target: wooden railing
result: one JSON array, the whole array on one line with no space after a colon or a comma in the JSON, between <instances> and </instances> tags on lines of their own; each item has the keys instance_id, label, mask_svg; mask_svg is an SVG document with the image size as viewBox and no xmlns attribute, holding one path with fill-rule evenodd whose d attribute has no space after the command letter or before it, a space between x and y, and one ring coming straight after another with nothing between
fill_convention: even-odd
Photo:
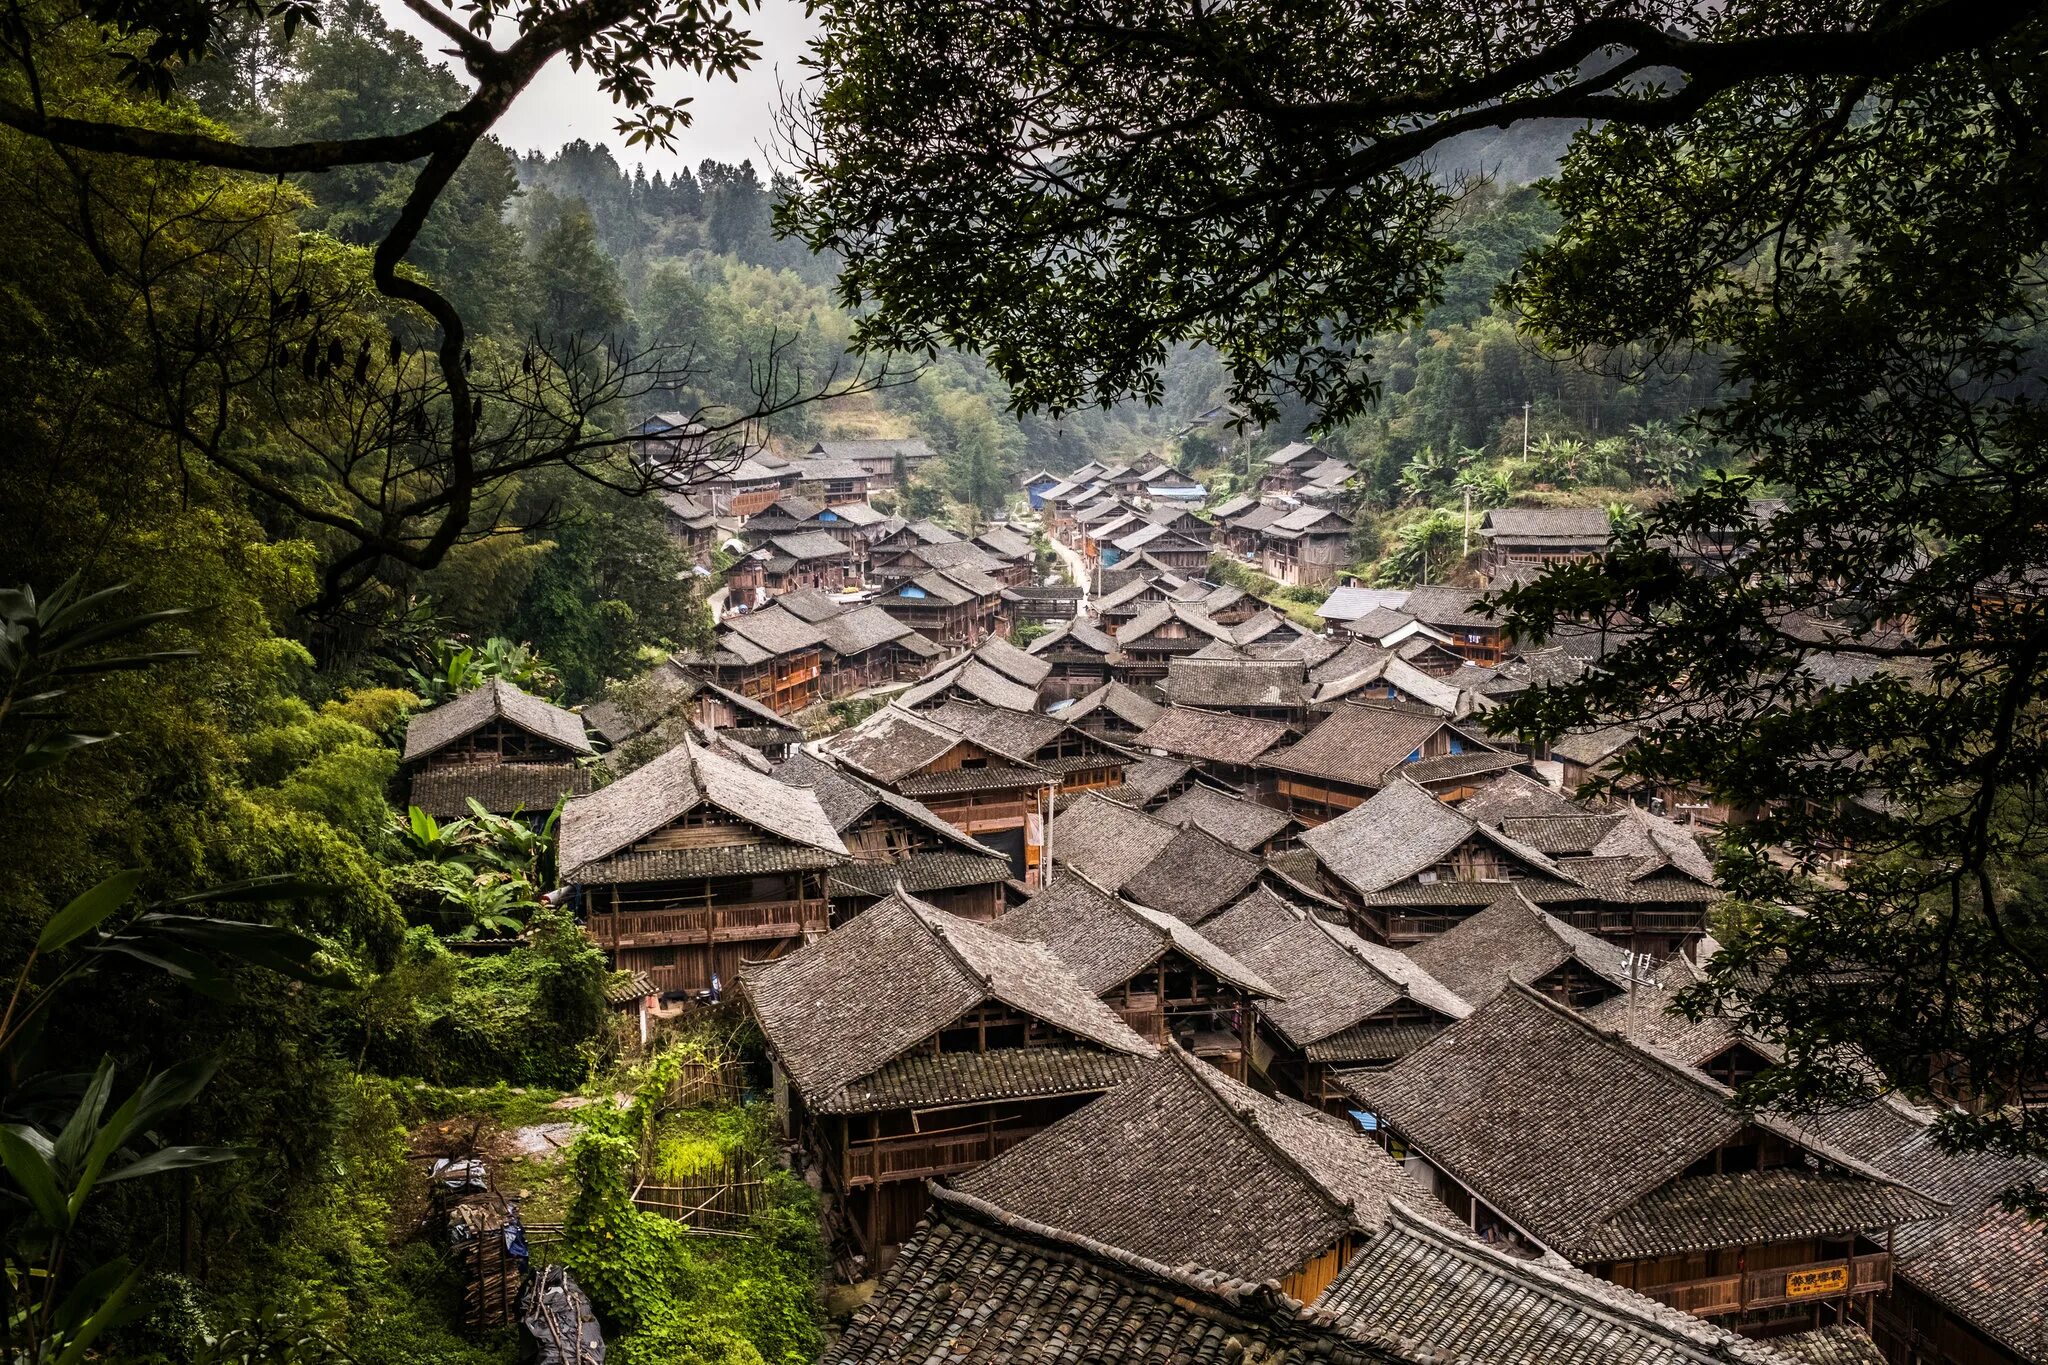
<instances>
[{"instance_id":1,"label":"wooden railing","mask_svg":"<svg viewBox=\"0 0 2048 1365\"><path fill-rule=\"evenodd\" d=\"M1641 1288L1638 1292L1673 1307L1702 1317L1804 1301L1883 1292L1890 1288L1892 1277L1891 1255L1880 1252L1848 1258L1794 1265Z\"/></svg>"},{"instance_id":2,"label":"wooden railing","mask_svg":"<svg viewBox=\"0 0 2048 1365\"><path fill-rule=\"evenodd\" d=\"M610 949L795 937L807 932L822 933L827 925L827 904L822 901L770 902L711 908L593 912L586 917L587 932L599 946Z\"/></svg>"},{"instance_id":3,"label":"wooden railing","mask_svg":"<svg viewBox=\"0 0 2048 1365\"><path fill-rule=\"evenodd\" d=\"M854 1142L845 1154L848 1186L917 1179L955 1172L986 1162L1041 1130L1037 1127L997 1127L978 1125L960 1129Z\"/></svg>"}]
</instances>

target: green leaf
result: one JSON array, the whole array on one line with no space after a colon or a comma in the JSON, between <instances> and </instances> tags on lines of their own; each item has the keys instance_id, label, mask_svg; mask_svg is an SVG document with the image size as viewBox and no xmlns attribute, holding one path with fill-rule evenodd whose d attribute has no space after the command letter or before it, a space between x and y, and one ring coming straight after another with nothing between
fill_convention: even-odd
<instances>
[{"instance_id":1,"label":"green leaf","mask_svg":"<svg viewBox=\"0 0 2048 1365\"><path fill-rule=\"evenodd\" d=\"M28 1139L18 1125L0 1126L0 1163L26 1196L48 1229L55 1232L67 1231L71 1221L67 1203L50 1162Z\"/></svg>"},{"instance_id":2,"label":"green leaf","mask_svg":"<svg viewBox=\"0 0 2048 1365\"><path fill-rule=\"evenodd\" d=\"M99 1128L112 1089L115 1067L111 1056L102 1058L90 1082L79 1098L53 1145L52 1164L60 1179L69 1179L69 1174L81 1165Z\"/></svg>"},{"instance_id":3,"label":"green leaf","mask_svg":"<svg viewBox=\"0 0 2048 1365\"><path fill-rule=\"evenodd\" d=\"M139 1159L110 1171L100 1177L100 1183L112 1183L182 1170L227 1163L249 1155L248 1149L222 1146L172 1146L158 1149Z\"/></svg>"},{"instance_id":4,"label":"green leaf","mask_svg":"<svg viewBox=\"0 0 2048 1365\"><path fill-rule=\"evenodd\" d=\"M126 1258L117 1258L91 1270L80 1279L60 1305L55 1321L63 1348L51 1365L80 1365L93 1342L107 1330L135 1316L127 1302L141 1275Z\"/></svg>"},{"instance_id":5,"label":"green leaf","mask_svg":"<svg viewBox=\"0 0 2048 1365\"><path fill-rule=\"evenodd\" d=\"M140 869L129 869L115 874L77 897L47 921L37 942L37 952L46 954L56 951L92 930L130 899L143 874Z\"/></svg>"}]
</instances>

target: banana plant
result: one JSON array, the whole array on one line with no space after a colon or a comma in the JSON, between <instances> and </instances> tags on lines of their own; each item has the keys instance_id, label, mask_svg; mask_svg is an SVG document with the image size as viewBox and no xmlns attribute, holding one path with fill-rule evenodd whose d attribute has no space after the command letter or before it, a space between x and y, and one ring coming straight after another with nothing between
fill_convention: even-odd
<instances>
[{"instance_id":1,"label":"banana plant","mask_svg":"<svg viewBox=\"0 0 2048 1365\"><path fill-rule=\"evenodd\" d=\"M0 589L0 732L6 732L6 749L0 756L0 792L23 775L48 768L78 751L114 738L109 732L77 729L65 724L61 707L77 683L94 676L149 667L169 661L194 657L197 651L183 649L87 656L103 646L122 644L155 623L186 614L178 608L101 619L102 610L130 586L122 584L89 593L83 592L81 576L75 575L41 599L29 585Z\"/></svg>"},{"instance_id":2,"label":"banana plant","mask_svg":"<svg viewBox=\"0 0 2048 1365\"><path fill-rule=\"evenodd\" d=\"M552 881L556 828L564 802L558 801L537 829L516 816L504 816L487 811L476 798L469 798L470 821L482 837L481 856L494 865L523 877L532 887L548 886Z\"/></svg>"},{"instance_id":3,"label":"banana plant","mask_svg":"<svg viewBox=\"0 0 2048 1365\"><path fill-rule=\"evenodd\" d=\"M463 857L483 838L475 823L465 817L442 823L414 804L403 818L393 814L392 821L394 831L412 854L421 860L443 862Z\"/></svg>"}]
</instances>

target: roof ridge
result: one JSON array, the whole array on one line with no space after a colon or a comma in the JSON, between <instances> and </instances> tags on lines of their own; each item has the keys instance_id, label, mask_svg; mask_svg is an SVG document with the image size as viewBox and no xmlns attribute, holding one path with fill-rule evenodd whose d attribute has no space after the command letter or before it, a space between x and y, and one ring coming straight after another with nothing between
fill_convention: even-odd
<instances>
[{"instance_id":1,"label":"roof ridge","mask_svg":"<svg viewBox=\"0 0 2048 1365\"><path fill-rule=\"evenodd\" d=\"M1302 1163L1259 1124L1251 1107L1239 1108L1215 1083L1223 1078L1221 1072L1215 1072L1214 1079L1205 1073L1215 1070L1170 1040L1162 1050L1174 1056L1184 1072L1195 1077L1199 1086L1269 1155L1286 1166L1303 1185L1333 1213L1342 1216L1356 1229L1359 1225L1355 1201L1339 1201Z\"/></svg>"},{"instance_id":2,"label":"roof ridge","mask_svg":"<svg viewBox=\"0 0 2048 1365\"><path fill-rule=\"evenodd\" d=\"M938 942L942 949L969 980L981 983L986 996L995 994L993 976L975 967L952 939L946 928L931 917L948 913L918 900L907 892L899 877L891 894L902 901L912 914Z\"/></svg>"}]
</instances>

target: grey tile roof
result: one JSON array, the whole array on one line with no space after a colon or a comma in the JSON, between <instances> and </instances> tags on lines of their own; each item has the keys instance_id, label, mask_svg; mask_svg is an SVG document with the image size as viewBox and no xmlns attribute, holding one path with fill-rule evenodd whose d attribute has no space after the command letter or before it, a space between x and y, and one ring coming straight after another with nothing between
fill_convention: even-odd
<instances>
[{"instance_id":1,"label":"grey tile roof","mask_svg":"<svg viewBox=\"0 0 2048 1365\"><path fill-rule=\"evenodd\" d=\"M1179 830L1151 861L1121 884L1120 892L1139 902L1195 925L1233 902L1261 877L1261 861L1234 848L1201 829L1189 824Z\"/></svg>"},{"instance_id":2,"label":"grey tile roof","mask_svg":"<svg viewBox=\"0 0 2048 1365\"><path fill-rule=\"evenodd\" d=\"M998 637L991 637L975 649L974 656L980 662L1019 685L1034 689L1042 684L1051 671L1051 664L1028 653Z\"/></svg>"},{"instance_id":3,"label":"grey tile roof","mask_svg":"<svg viewBox=\"0 0 2048 1365\"><path fill-rule=\"evenodd\" d=\"M1394 1197L1435 1209L1447 1224L1452 1216L1359 1129L1290 1100L1262 1095L1175 1047L1141 1065L1133 1077L1091 1104L953 1182L956 1189L1023 1219L1054 1226L1165 1264L1197 1266L1252 1283L1284 1278L1348 1237L1376 1231Z\"/></svg>"},{"instance_id":4,"label":"grey tile roof","mask_svg":"<svg viewBox=\"0 0 2048 1365\"><path fill-rule=\"evenodd\" d=\"M1104 795L1115 804L1143 807L1187 778L1194 769L1187 763L1177 759L1152 757L1143 759L1125 768L1122 786L1109 789Z\"/></svg>"},{"instance_id":5,"label":"grey tile roof","mask_svg":"<svg viewBox=\"0 0 2048 1365\"><path fill-rule=\"evenodd\" d=\"M1466 1016L1467 1005L1395 949L1369 943L1349 931L1314 918L1262 886L1200 926L1205 935L1269 981L1283 998L1260 1006L1261 1015L1295 1047L1304 1049L1352 1029L1392 1005L1410 1000L1437 1014L1446 1023Z\"/></svg>"},{"instance_id":6,"label":"grey tile roof","mask_svg":"<svg viewBox=\"0 0 2048 1365\"><path fill-rule=\"evenodd\" d=\"M402 761L410 763L426 757L485 726L502 720L542 739L585 755L593 752L579 715L526 693L500 678L496 678L451 700L413 715L408 721Z\"/></svg>"},{"instance_id":7,"label":"grey tile roof","mask_svg":"<svg viewBox=\"0 0 2048 1365\"><path fill-rule=\"evenodd\" d=\"M1495 897L1491 905L1442 933L1406 949L1408 956L1467 1002L1476 1005L1492 999L1513 982L1531 985L1571 962L1623 991L1631 985L1626 950L1568 925L1538 907L1511 885L1506 893Z\"/></svg>"},{"instance_id":8,"label":"grey tile roof","mask_svg":"<svg viewBox=\"0 0 2048 1365\"><path fill-rule=\"evenodd\" d=\"M1783 1339L1759 1343L1566 1265L1513 1256L1395 1204L1382 1222L1381 1232L1360 1251L1316 1304L1344 1322L1367 1326L1430 1350L1433 1359L1510 1365L1800 1365L1784 1353Z\"/></svg>"},{"instance_id":9,"label":"grey tile roof","mask_svg":"<svg viewBox=\"0 0 2048 1365\"><path fill-rule=\"evenodd\" d=\"M1475 589L1436 585L1420 587L1410 590L1400 609L1427 625L1438 627L1497 628L1501 625L1501 618L1488 617L1474 608L1473 603L1486 595Z\"/></svg>"},{"instance_id":10,"label":"grey tile roof","mask_svg":"<svg viewBox=\"0 0 2048 1365\"><path fill-rule=\"evenodd\" d=\"M1035 656L1043 655L1058 646L1069 648L1077 647L1107 657L1116 654L1117 648L1114 639L1089 622L1074 618L1060 624L1032 641L1026 648L1026 653Z\"/></svg>"},{"instance_id":11,"label":"grey tile roof","mask_svg":"<svg viewBox=\"0 0 2048 1365\"><path fill-rule=\"evenodd\" d=\"M1284 833L1294 822L1286 812L1225 793L1207 785L1198 784L1165 804L1157 813L1160 818L1174 824L1190 823L1237 849L1245 851L1256 849Z\"/></svg>"},{"instance_id":12,"label":"grey tile roof","mask_svg":"<svg viewBox=\"0 0 2048 1365\"><path fill-rule=\"evenodd\" d=\"M963 742L962 737L906 710L892 705L822 742L823 752L831 759L877 781L891 785L944 756Z\"/></svg>"},{"instance_id":13,"label":"grey tile roof","mask_svg":"<svg viewBox=\"0 0 2048 1365\"><path fill-rule=\"evenodd\" d=\"M844 659L854 657L917 633L877 606L863 605L818 621L825 646Z\"/></svg>"},{"instance_id":14,"label":"grey tile roof","mask_svg":"<svg viewBox=\"0 0 2048 1365\"><path fill-rule=\"evenodd\" d=\"M776 605L764 609L731 617L720 625L720 636L739 636L772 656L798 652L815 647L825 636L819 627Z\"/></svg>"},{"instance_id":15,"label":"grey tile roof","mask_svg":"<svg viewBox=\"0 0 2048 1365\"><path fill-rule=\"evenodd\" d=\"M1596 541L1603 544L1612 536L1611 525L1605 509L1601 507L1545 507L1541 508L1499 508L1486 512L1478 528L1478 535L1523 543L1550 541Z\"/></svg>"},{"instance_id":16,"label":"grey tile roof","mask_svg":"<svg viewBox=\"0 0 2048 1365\"><path fill-rule=\"evenodd\" d=\"M952 844L963 854L980 857L1001 856L915 800L863 780L828 764L807 751L800 750L773 770L775 778L790 785L811 788L836 830L842 833L878 808L894 814Z\"/></svg>"},{"instance_id":17,"label":"grey tile roof","mask_svg":"<svg viewBox=\"0 0 2048 1365\"><path fill-rule=\"evenodd\" d=\"M1016 712L1025 713L1035 712L1038 698L1036 691L1005 676L971 655L964 659L941 667L898 698L896 703L908 709L919 710L942 703L951 696L960 695Z\"/></svg>"},{"instance_id":18,"label":"grey tile roof","mask_svg":"<svg viewBox=\"0 0 2048 1365\"><path fill-rule=\"evenodd\" d=\"M1510 770L1523 765L1527 760L1521 755L1493 752L1464 753L1423 759L1403 766L1402 773L1414 782L1427 784L1453 781Z\"/></svg>"},{"instance_id":19,"label":"grey tile roof","mask_svg":"<svg viewBox=\"0 0 2048 1365\"><path fill-rule=\"evenodd\" d=\"M1032 764L1039 750L1056 742L1069 729L1063 719L1036 712L1018 710L949 698L940 705L924 713L931 722L961 734L989 752L1026 764Z\"/></svg>"},{"instance_id":20,"label":"grey tile roof","mask_svg":"<svg viewBox=\"0 0 2048 1365\"><path fill-rule=\"evenodd\" d=\"M1747 1215L1759 1229L1777 1226L1779 1181L1719 1192L1720 1205L1734 1209L1724 1224L1693 1223L1694 1211L1715 1206L1716 1190L1681 1179L1686 1168L1755 1123L1798 1140L1787 1126L1744 1114L1724 1086L1599 1029L1587 1020L1517 984L1384 1071L1346 1073L1347 1086L1419 1151L1546 1245L1572 1260L1609 1259L1634 1246L1709 1247ZM1833 1233L1878 1226L1897 1215L1927 1217L1934 1207L1816 1140L1805 1142L1840 1168L1829 1176L1860 1180L1861 1193L1830 1187L1824 1200L1808 1206L1816 1219L1837 1218Z\"/></svg>"},{"instance_id":21,"label":"grey tile roof","mask_svg":"<svg viewBox=\"0 0 2048 1365\"><path fill-rule=\"evenodd\" d=\"M1148 1056L1155 1050L1089 991L1048 951L954 916L904 894L893 893L824 937L773 963L748 965L741 975L747 999L774 1055L811 1108L828 1112L841 1105L872 1106L862 1094L908 1093L917 1077L936 1085L951 1069L1010 1064L955 1062L941 1055L926 1066L908 1065L890 1078L867 1080L985 1001L998 1000L1070 1037L1062 1049Z\"/></svg>"},{"instance_id":22,"label":"grey tile roof","mask_svg":"<svg viewBox=\"0 0 2048 1365\"><path fill-rule=\"evenodd\" d=\"M580 884L598 886L709 878L752 876L831 868L847 861L845 855L809 847L778 844L739 844L696 848L645 850L629 849L585 862L576 869L573 880Z\"/></svg>"},{"instance_id":23,"label":"grey tile roof","mask_svg":"<svg viewBox=\"0 0 2048 1365\"><path fill-rule=\"evenodd\" d=\"M964 1194L939 1188L929 1217L826 1356L821 1365L1088 1365L1151 1362L1161 1365L1251 1365L1255 1362L1312 1361L1322 1365L1389 1365L1414 1358L1360 1328L1338 1329L1273 1290L1163 1265L1058 1229L1014 1218Z\"/></svg>"},{"instance_id":24,"label":"grey tile roof","mask_svg":"<svg viewBox=\"0 0 2048 1365\"><path fill-rule=\"evenodd\" d=\"M1361 787L1381 787L1392 772L1446 725L1445 716L1383 706L1350 703L1337 707L1299 742L1262 758L1260 766Z\"/></svg>"},{"instance_id":25,"label":"grey tile roof","mask_svg":"<svg viewBox=\"0 0 2048 1365\"><path fill-rule=\"evenodd\" d=\"M817 624L838 616L847 610L846 604L817 588L801 587L779 595L775 600L776 605L810 623Z\"/></svg>"},{"instance_id":26,"label":"grey tile roof","mask_svg":"<svg viewBox=\"0 0 2048 1365\"><path fill-rule=\"evenodd\" d=\"M1176 657L1169 661L1169 672L1162 691L1172 704L1216 709L1305 707L1307 703L1306 665L1300 659L1234 659L1226 661Z\"/></svg>"},{"instance_id":27,"label":"grey tile roof","mask_svg":"<svg viewBox=\"0 0 2048 1365\"><path fill-rule=\"evenodd\" d=\"M470 813L468 802L473 798L494 814L549 811L566 796L582 795L591 789L592 773L574 763L505 763L501 764L459 764L422 768L411 777L408 801L436 818L463 817Z\"/></svg>"},{"instance_id":28,"label":"grey tile roof","mask_svg":"<svg viewBox=\"0 0 2048 1365\"><path fill-rule=\"evenodd\" d=\"M1549 857L1465 816L1412 783L1396 779L1366 801L1333 820L1305 832L1301 839L1326 870L1360 893L1383 892L1428 870L1469 840L1480 840L1503 852L1532 876L1569 884L1573 879Z\"/></svg>"},{"instance_id":29,"label":"grey tile roof","mask_svg":"<svg viewBox=\"0 0 2048 1365\"><path fill-rule=\"evenodd\" d=\"M1637 880L1668 869L1703 884L1714 880L1712 861L1689 829L1628 803L1617 808L1621 819L1591 851L1595 858L1633 857L1639 861L1630 879Z\"/></svg>"},{"instance_id":30,"label":"grey tile roof","mask_svg":"<svg viewBox=\"0 0 2048 1365\"><path fill-rule=\"evenodd\" d=\"M1637 732L1629 727L1619 725L1561 736L1551 745L1553 756L1589 768L1596 767L1624 749L1638 738Z\"/></svg>"},{"instance_id":31,"label":"grey tile roof","mask_svg":"<svg viewBox=\"0 0 2048 1365\"><path fill-rule=\"evenodd\" d=\"M819 1102L818 1113L845 1114L1101 1093L1124 1081L1142 1060L1135 1055L1076 1046L1040 1046L975 1053L912 1054L897 1058Z\"/></svg>"},{"instance_id":32,"label":"grey tile roof","mask_svg":"<svg viewBox=\"0 0 2048 1365\"><path fill-rule=\"evenodd\" d=\"M1052 951L1086 987L1100 995L1118 987L1174 952L1224 983L1258 995L1272 996L1276 991L1259 976L1188 925L1171 916L1132 903L1114 895L1072 871L1054 876L1054 884L993 922L996 930L1011 937L1038 943Z\"/></svg>"},{"instance_id":33,"label":"grey tile roof","mask_svg":"<svg viewBox=\"0 0 2048 1365\"><path fill-rule=\"evenodd\" d=\"M1848 1229L1877 1229L1926 1218L1940 1210L1932 1201L1904 1185L1833 1171L1779 1168L1681 1177L1622 1208L1579 1244L1574 1253L1582 1259L1623 1259L1671 1255L1706 1247L1729 1246L1837 1235Z\"/></svg>"},{"instance_id":34,"label":"grey tile roof","mask_svg":"<svg viewBox=\"0 0 2048 1365\"><path fill-rule=\"evenodd\" d=\"M1109 682L1087 694L1061 713L1061 718L1070 724L1074 724L1100 710L1106 710L1110 714L1141 730L1156 722L1165 709L1123 683Z\"/></svg>"},{"instance_id":35,"label":"grey tile roof","mask_svg":"<svg viewBox=\"0 0 2048 1365\"><path fill-rule=\"evenodd\" d=\"M1770 1347L1797 1365L1887 1365L1886 1358L1862 1327L1853 1323L1840 1323L1810 1331L1774 1338L1769 1343Z\"/></svg>"},{"instance_id":36,"label":"grey tile roof","mask_svg":"<svg viewBox=\"0 0 2048 1365\"><path fill-rule=\"evenodd\" d=\"M1097 791L1087 791L1053 816L1048 833L1047 856L1080 872L1102 887L1119 887L1146 866L1176 836L1176 828L1143 811L1113 802Z\"/></svg>"},{"instance_id":37,"label":"grey tile roof","mask_svg":"<svg viewBox=\"0 0 2048 1365\"><path fill-rule=\"evenodd\" d=\"M835 459L856 460L863 458L889 458L899 453L911 461L931 458L934 452L928 441L922 437L821 440L815 443L811 452Z\"/></svg>"},{"instance_id":38,"label":"grey tile roof","mask_svg":"<svg viewBox=\"0 0 2048 1365\"><path fill-rule=\"evenodd\" d=\"M1168 706L1159 718L1131 741L1133 745L1191 759L1235 765L1251 765L1288 736L1287 727L1279 722L1193 708Z\"/></svg>"},{"instance_id":39,"label":"grey tile roof","mask_svg":"<svg viewBox=\"0 0 2048 1365\"><path fill-rule=\"evenodd\" d=\"M569 801L561 816L558 860L565 881L574 881L584 866L618 853L658 829L707 803L786 842L843 857L847 852L814 795L803 789L789 787L715 752L687 741L598 792Z\"/></svg>"},{"instance_id":40,"label":"grey tile roof","mask_svg":"<svg viewBox=\"0 0 2048 1365\"><path fill-rule=\"evenodd\" d=\"M2048 1316L2039 1307L2048 1301L2048 1242L2039 1223L2002 1207L2001 1192L2022 1183L2048 1184L2048 1162L1986 1153L1957 1153L1944 1150L1934 1135L1935 1113L1887 1098L1855 1110L1800 1119L1827 1140L1861 1160L1951 1205L1945 1216L1904 1226L1895 1237L1896 1274L1917 1290L1932 1297L2026 1361L2048 1361Z\"/></svg>"},{"instance_id":41,"label":"grey tile roof","mask_svg":"<svg viewBox=\"0 0 2048 1365\"><path fill-rule=\"evenodd\" d=\"M1573 812L1535 816L1510 816L1490 821L1511 837L1554 856L1590 856L1601 841L1625 817L1610 813L1582 813ZM1469 799L1461 804L1461 809L1469 808Z\"/></svg>"}]
</instances>

